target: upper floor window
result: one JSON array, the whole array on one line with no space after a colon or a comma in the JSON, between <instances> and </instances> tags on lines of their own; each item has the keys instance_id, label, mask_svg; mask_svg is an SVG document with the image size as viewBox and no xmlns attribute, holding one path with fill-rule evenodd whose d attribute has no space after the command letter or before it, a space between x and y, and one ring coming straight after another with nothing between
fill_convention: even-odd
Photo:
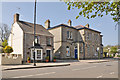
<instances>
[{"instance_id":1,"label":"upper floor window","mask_svg":"<svg viewBox=\"0 0 120 80\"><path fill-rule=\"evenodd\" d=\"M47 38L46 42L47 40L47 45L51 45L51 38L49 37L47 37Z\"/></svg>"},{"instance_id":2,"label":"upper floor window","mask_svg":"<svg viewBox=\"0 0 120 80\"><path fill-rule=\"evenodd\" d=\"M35 36L35 45L34 44L34 39L33 42L33 46L39 45L37 44L39 44L39 36Z\"/></svg>"},{"instance_id":3,"label":"upper floor window","mask_svg":"<svg viewBox=\"0 0 120 80\"><path fill-rule=\"evenodd\" d=\"M72 32L71 31L67 31L67 37L68 39L72 39Z\"/></svg>"},{"instance_id":4,"label":"upper floor window","mask_svg":"<svg viewBox=\"0 0 120 80\"><path fill-rule=\"evenodd\" d=\"M38 40L38 36L35 36L35 43L38 44L39 38Z\"/></svg>"}]
</instances>

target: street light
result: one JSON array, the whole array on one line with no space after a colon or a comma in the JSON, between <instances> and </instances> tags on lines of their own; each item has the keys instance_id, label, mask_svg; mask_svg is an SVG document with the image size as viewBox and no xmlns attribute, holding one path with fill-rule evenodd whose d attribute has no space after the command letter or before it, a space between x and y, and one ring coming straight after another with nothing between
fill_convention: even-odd
<instances>
[{"instance_id":1,"label":"street light","mask_svg":"<svg viewBox=\"0 0 120 80\"><path fill-rule=\"evenodd\" d=\"M35 0L35 4L34 11L34 66L36 66L35 55L35 40L36 28L36 0Z\"/></svg>"}]
</instances>

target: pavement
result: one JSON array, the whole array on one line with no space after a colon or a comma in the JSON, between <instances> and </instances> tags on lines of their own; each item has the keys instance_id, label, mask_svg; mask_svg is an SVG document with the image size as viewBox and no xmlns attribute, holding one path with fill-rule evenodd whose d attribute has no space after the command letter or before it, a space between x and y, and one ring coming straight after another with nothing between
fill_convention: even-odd
<instances>
[{"instance_id":1,"label":"pavement","mask_svg":"<svg viewBox=\"0 0 120 80\"><path fill-rule=\"evenodd\" d=\"M2 65L2 71L6 70L10 70L21 69L27 69L34 68L38 68L51 67L64 66L69 66L71 64L69 63L36 63L36 66L33 66L33 63L27 63L29 64L19 65Z\"/></svg>"},{"instance_id":2,"label":"pavement","mask_svg":"<svg viewBox=\"0 0 120 80\"><path fill-rule=\"evenodd\" d=\"M108 62L112 59L108 60L109 59L105 60L107 59L102 59L100 60L57 60L57 61L53 63L54 62L46 63L36 63L36 66L33 66L33 63L26 64L22 65L2 65L2 71L7 70L11 70L20 69L24 69L37 68L51 67L67 66L68 66L72 64L73 63L80 63L78 62L83 63L97 63L104 62Z\"/></svg>"}]
</instances>

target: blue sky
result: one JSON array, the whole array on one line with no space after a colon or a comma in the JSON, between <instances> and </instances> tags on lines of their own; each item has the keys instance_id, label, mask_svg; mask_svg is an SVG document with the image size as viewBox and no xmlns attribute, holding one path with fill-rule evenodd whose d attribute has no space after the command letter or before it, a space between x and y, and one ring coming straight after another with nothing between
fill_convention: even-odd
<instances>
[{"instance_id":1,"label":"blue sky","mask_svg":"<svg viewBox=\"0 0 120 80\"><path fill-rule=\"evenodd\" d=\"M78 9L74 9L69 11L68 9L67 11L67 5L63 2L38 2L37 5L37 24L40 24L44 26L44 23L48 18L51 22L51 27L53 27L54 26L62 23L67 24L67 22L70 18L72 20L72 24L73 26L82 25L86 25L88 22L90 26L90 28L101 31L103 35L103 45L114 45L118 44L118 30L117 30L118 28L117 27L115 31L115 27L116 23L113 21L111 16L109 15L105 15L101 18L102 17L98 17L93 19L89 19L85 18L82 16L81 16L77 19L74 18L79 14L79 10ZM26 21L28 22L32 22L33 24L34 3L32 2L3 2L2 5L2 23L8 24L8 25L10 28L13 22L13 16L15 13L19 13L20 15L20 20Z\"/></svg>"}]
</instances>

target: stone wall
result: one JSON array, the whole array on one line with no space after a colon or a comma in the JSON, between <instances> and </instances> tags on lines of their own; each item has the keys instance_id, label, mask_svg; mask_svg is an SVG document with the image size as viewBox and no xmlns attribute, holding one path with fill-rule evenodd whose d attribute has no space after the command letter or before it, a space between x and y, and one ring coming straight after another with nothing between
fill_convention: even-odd
<instances>
[{"instance_id":1,"label":"stone wall","mask_svg":"<svg viewBox=\"0 0 120 80\"><path fill-rule=\"evenodd\" d=\"M2 65L11 64L22 64L22 57L19 53L17 56L12 56L13 54L8 56L4 54L1 55L2 59Z\"/></svg>"}]
</instances>

